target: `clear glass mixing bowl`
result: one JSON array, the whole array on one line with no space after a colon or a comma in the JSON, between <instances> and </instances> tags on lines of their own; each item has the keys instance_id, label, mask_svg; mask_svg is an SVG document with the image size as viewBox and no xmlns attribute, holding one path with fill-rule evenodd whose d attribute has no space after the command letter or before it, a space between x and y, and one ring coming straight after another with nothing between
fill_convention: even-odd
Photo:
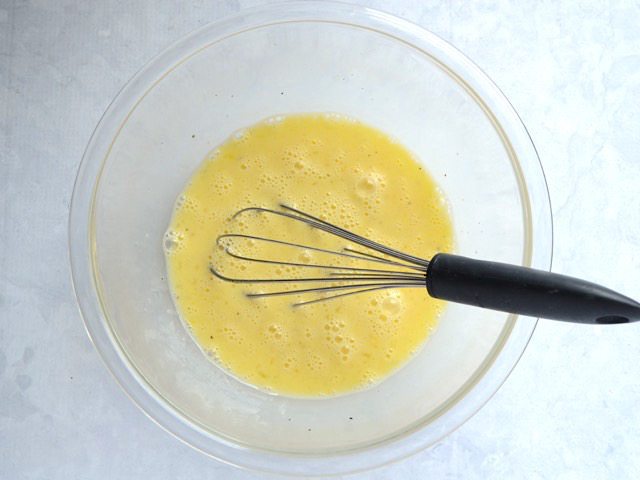
<instances>
[{"instance_id":1,"label":"clear glass mixing bowl","mask_svg":"<svg viewBox=\"0 0 640 480\"><path fill-rule=\"evenodd\" d=\"M552 250L552 224L545 180L533 145L519 117L495 85L470 61L441 39L413 24L367 8L322 2L303 2L256 9L205 27L179 41L145 66L120 92L98 125L87 147L76 181L70 217L70 252L74 286L89 335L111 372L134 401L157 423L195 448L223 461L259 470L300 475L345 473L369 468L401 458L436 443L475 413L501 385L523 352L537 320L455 305L448 306L437 329L417 356L395 374L373 388L337 398L305 400L266 394L236 381L206 359L178 320L168 289L161 243L177 196L203 156L235 130L275 114L299 112L337 112L358 118L387 132L413 151L437 180L450 203L459 254L549 269Z\"/></svg>"}]
</instances>

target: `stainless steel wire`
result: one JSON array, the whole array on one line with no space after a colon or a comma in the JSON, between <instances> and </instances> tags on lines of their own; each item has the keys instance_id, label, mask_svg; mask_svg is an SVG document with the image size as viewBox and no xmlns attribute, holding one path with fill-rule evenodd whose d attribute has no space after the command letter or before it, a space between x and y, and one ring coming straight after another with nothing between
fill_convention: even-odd
<instances>
[{"instance_id":1,"label":"stainless steel wire","mask_svg":"<svg viewBox=\"0 0 640 480\"><path fill-rule=\"evenodd\" d=\"M293 267L310 268L328 271L327 276L294 278L238 278L224 275L212 264L209 268L212 274L222 280L235 283L260 284L332 283L332 285L265 292L253 292L245 294L250 298L259 298L289 295L322 295L318 298L297 302L294 306L307 305L366 292L394 288L404 288L425 287L427 269L430 261L391 248L287 205L280 204L281 211L260 207L249 207L234 213L233 220L241 215L251 213L273 215L304 224L373 251L377 254L346 247L339 251L254 235L234 233L221 235L216 240L217 245L222 247L225 253L236 261ZM312 251L334 256L337 260L356 260L373 264L384 265L388 268L355 267L337 264L317 263L303 263L248 256L236 252L224 241L242 239Z\"/></svg>"}]
</instances>

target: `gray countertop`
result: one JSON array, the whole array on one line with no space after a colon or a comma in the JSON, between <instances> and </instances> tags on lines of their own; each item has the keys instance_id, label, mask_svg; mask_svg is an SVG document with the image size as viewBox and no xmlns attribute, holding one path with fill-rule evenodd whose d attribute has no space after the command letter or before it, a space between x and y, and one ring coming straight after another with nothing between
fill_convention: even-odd
<instances>
[{"instance_id":1,"label":"gray countertop","mask_svg":"<svg viewBox=\"0 0 640 480\"><path fill-rule=\"evenodd\" d=\"M0 479L142 478L167 479L217 478L242 479L260 476L215 462L176 440L139 411L112 379L86 336L71 287L67 248L67 218L74 177L85 146L98 119L118 90L142 64L169 44L195 28L260 1L196 1L178 4L168 0L138 1L0 0ZM401 2L365 2L423 25L463 51L496 81L521 115L539 151L549 184L555 227L554 270L597 281L640 299L640 3L631 1L535 2L486 1L469 6L409 0ZM640 325L589 327L541 321L523 358L500 391L477 415L438 445L403 462L352 478L528 478L533 479L640 478Z\"/></svg>"}]
</instances>

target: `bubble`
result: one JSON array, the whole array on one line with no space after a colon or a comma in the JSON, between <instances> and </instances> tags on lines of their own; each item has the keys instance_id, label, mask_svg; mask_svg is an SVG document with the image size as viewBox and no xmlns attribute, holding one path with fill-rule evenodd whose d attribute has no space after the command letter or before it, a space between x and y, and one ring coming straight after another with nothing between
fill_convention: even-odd
<instances>
[{"instance_id":1,"label":"bubble","mask_svg":"<svg viewBox=\"0 0 640 480\"><path fill-rule=\"evenodd\" d=\"M265 123L271 125L275 125L282 122L283 121L285 117L281 115L276 115L278 116L273 116L269 118L265 121Z\"/></svg>"},{"instance_id":2,"label":"bubble","mask_svg":"<svg viewBox=\"0 0 640 480\"><path fill-rule=\"evenodd\" d=\"M283 338L284 334L283 329L280 325L276 324L271 324L268 328L269 333L274 339L279 340Z\"/></svg>"},{"instance_id":3,"label":"bubble","mask_svg":"<svg viewBox=\"0 0 640 480\"><path fill-rule=\"evenodd\" d=\"M174 251L178 245L178 244L174 239L170 238L165 238L164 241L163 245L165 252L170 253Z\"/></svg>"},{"instance_id":4,"label":"bubble","mask_svg":"<svg viewBox=\"0 0 640 480\"><path fill-rule=\"evenodd\" d=\"M298 258L300 262L307 264L311 262L312 258L312 252L306 249L300 253Z\"/></svg>"},{"instance_id":5,"label":"bubble","mask_svg":"<svg viewBox=\"0 0 640 480\"><path fill-rule=\"evenodd\" d=\"M393 316L399 314L404 308L403 302L401 297L401 293L396 291L391 291L386 294L386 298L382 301L381 308L382 306L382 311L389 315Z\"/></svg>"}]
</instances>

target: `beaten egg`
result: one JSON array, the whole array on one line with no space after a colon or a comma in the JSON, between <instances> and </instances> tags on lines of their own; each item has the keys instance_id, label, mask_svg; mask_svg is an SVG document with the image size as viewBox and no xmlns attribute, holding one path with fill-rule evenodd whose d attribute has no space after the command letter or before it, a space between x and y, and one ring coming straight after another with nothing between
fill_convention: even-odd
<instances>
[{"instance_id":1,"label":"beaten egg","mask_svg":"<svg viewBox=\"0 0 640 480\"><path fill-rule=\"evenodd\" d=\"M289 205L393 248L427 259L436 253L451 251L453 243L452 226L445 200L436 183L406 148L380 131L355 120L336 115L310 114L272 118L236 133L205 158L177 200L164 243L169 282L179 315L203 351L230 374L251 385L278 394L311 397L335 395L362 389L385 378L411 359L435 327L444 303L429 297L424 288L410 288L373 291L298 307L291 304L313 298L300 295L251 299L245 294L279 289L283 286L241 284L222 281L210 272L211 265L226 276L241 278L293 278L327 275L315 269L238 261L225 254L225 247L246 256L276 259L293 263L355 265L372 268L367 262L333 257L310 249L260 244L254 241L216 242L218 236L230 233L250 234L340 251L349 243L284 219L251 212L234 217L235 212L247 207L273 208L280 204Z\"/></svg>"}]
</instances>

